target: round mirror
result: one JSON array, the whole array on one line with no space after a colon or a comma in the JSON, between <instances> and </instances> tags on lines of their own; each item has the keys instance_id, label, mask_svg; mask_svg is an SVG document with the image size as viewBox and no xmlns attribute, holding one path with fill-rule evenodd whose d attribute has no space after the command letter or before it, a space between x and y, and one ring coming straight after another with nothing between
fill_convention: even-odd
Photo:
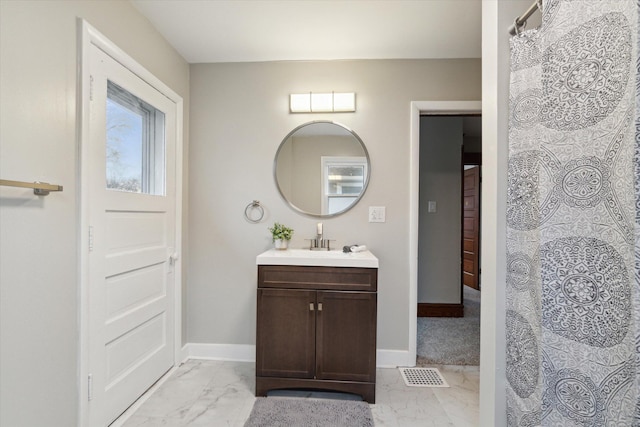
<instances>
[{"instance_id":1,"label":"round mirror","mask_svg":"<svg viewBox=\"0 0 640 427\"><path fill-rule=\"evenodd\" d=\"M357 134L341 124L329 121L314 121L299 126L291 131L281 143L275 156L274 173L276 184L280 193L293 209L308 215L320 217L330 217L346 212L356 204L365 192L369 179L370 164L368 153L364 144Z\"/></svg>"}]
</instances>

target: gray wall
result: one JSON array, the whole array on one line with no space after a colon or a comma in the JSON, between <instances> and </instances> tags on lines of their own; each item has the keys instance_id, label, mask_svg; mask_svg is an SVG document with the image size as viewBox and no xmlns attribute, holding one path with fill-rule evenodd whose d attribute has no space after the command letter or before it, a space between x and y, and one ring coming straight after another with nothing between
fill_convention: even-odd
<instances>
[{"instance_id":1,"label":"gray wall","mask_svg":"<svg viewBox=\"0 0 640 427\"><path fill-rule=\"evenodd\" d=\"M305 238L313 237L318 219L300 215L289 208L278 194L272 175L273 158L282 139L296 126L311 120L335 120L354 130L363 139L371 158L371 181L366 193L358 205L344 215L324 220L325 237L336 240L336 246L353 243L366 244L380 260L378 312L378 349L408 350L409 274L408 244L409 202L409 133L410 101L415 100L480 100L480 60L416 60L289 62L222 64L196 64L191 66L191 117L189 186L192 195L189 214L190 238L188 321L188 343L255 344L256 256L272 246L268 227L276 220L295 228L292 247L303 247ZM288 94L308 91L353 91L357 93L357 112L333 114L289 114ZM243 216L244 207L255 198L265 205L265 220L259 224L248 223ZM368 206L386 206L387 223L368 223Z\"/></svg>"},{"instance_id":2,"label":"gray wall","mask_svg":"<svg viewBox=\"0 0 640 427\"><path fill-rule=\"evenodd\" d=\"M436 303L459 304L461 299L461 152L463 141L463 117L424 116L420 117L420 158L418 280L418 303ZM436 201L436 213L428 213L428 201Z\"/></svg>"},{"instance_id":3,"label":"gray wall","mask_svg":"<svg viewBox=\"0 0 640 427\"><path fill-rule=\"evenodd\" d=\"M31 181L40 180L64 185L64 192L38 197L28 190L0 187L0 426L75 426L78 421L78 328L79 304L77 224L78 220L78 146L76 142L76 17L83 17L184 98L188 112L188 65L129 3L124 1L1 1L0 7L0 172L3 179ZM185 130L189 126L185 111Z\"/></svg>"}]
</instances>

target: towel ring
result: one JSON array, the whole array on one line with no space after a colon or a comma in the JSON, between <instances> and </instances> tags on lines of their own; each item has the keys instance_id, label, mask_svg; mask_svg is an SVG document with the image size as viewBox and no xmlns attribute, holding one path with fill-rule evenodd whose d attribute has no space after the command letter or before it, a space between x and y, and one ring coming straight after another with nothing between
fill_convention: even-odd
<instances>
[{"instance_id":1,"label":"towel ring","mask_svg":"<svg viewBox=\"0 0 640 427\"><path fill-rule=\"evenodd\" d=\"M264 215L264 209L258 200L254 200L246 206L244 213L246 219L250 222L255 223L259 223L263 219ZM253 211L257 211L257 215L252 215Z\"/></svg>"}]
</instances>

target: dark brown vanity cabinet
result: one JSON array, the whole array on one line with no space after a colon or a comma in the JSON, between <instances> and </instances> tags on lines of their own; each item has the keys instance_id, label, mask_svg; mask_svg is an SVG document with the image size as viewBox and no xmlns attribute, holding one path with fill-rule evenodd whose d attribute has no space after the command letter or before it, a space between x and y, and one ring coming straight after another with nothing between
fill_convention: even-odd
<instances>
[{"instance_id":1,"label":"dark brown vanity cabinet","mask_svg":"<svg viewBox=\"0 0 640 427\"><path fill-rule=\"evenodd\" d=\"M377 268L290 266L258 265L256 364L256 396L265 396L268 390L288 388L331 390L358 394L371 403L375 402L376 332L377 312Z\"/></svg>"}]
</instances>

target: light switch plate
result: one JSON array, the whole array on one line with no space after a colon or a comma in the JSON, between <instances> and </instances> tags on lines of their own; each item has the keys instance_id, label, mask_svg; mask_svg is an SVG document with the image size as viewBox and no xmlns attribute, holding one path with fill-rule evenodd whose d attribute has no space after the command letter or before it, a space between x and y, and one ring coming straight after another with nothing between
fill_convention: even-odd
<instances>
[{"instance_id":1,"label":"light switch plate","mask_svg":"<svg viewBox=\"0 0 640 427\"><path fill-rule=\"evenodd\" d=\"M376 206L370 206L369 209L369 222L382 222L382 223L386 222L386 207Z\"/></svg>"},{"instance_id":2,"label":"light switch plate","mask_svg":"<svg viewBox=\"0 0 640 427\"><path fill-rule=\"evenodd\" d=\"M437 205L436 201L428 201L428 213L436 213L437 211Z\"/></svg>"}]
</instances>

